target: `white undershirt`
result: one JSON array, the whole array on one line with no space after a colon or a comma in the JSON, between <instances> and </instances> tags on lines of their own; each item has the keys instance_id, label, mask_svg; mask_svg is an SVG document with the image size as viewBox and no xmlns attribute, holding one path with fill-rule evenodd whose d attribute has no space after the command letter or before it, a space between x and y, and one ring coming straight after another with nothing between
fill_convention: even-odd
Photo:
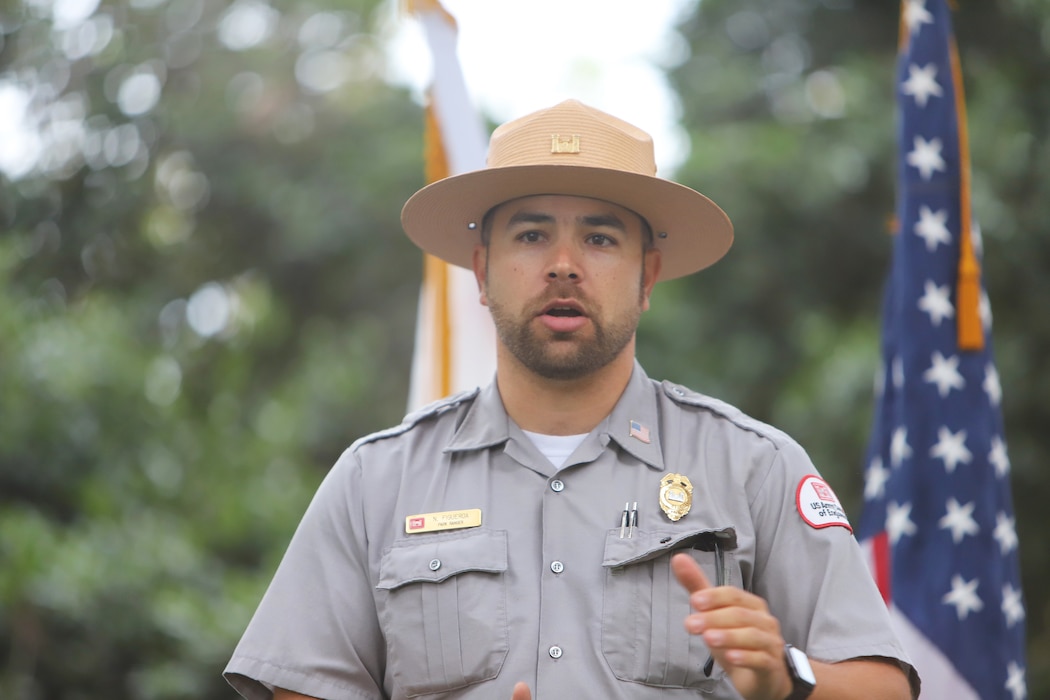
<instances>
[{"instance_id":1,"label":"white undershirt","mask_svg":"<svg viewBox=\"0 0 1050 700\"><path fill-rule=\"evenodd\" d=\"M523 431L538 449L552 464L555 468L560 469L568 458L586 437L588 433L564 436L543 434L527 431Z\"/></svg>"}]
</instances>

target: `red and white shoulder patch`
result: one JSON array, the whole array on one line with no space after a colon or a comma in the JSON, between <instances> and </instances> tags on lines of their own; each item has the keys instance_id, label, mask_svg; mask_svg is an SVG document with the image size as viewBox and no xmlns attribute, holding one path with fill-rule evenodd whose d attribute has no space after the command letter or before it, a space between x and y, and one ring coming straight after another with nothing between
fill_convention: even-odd
<instances>
[{"instance_id":1,"label":"red and white shoulder patch","mask_svg":"<svg viewBox=\"0 0 1050 700\"><path fill-rule=\"evenodd\" d=\"M815 475L808 475L801 480L796 490L796 503L798 511L803 520L813 528L820 529L835 526L844 527L852 533L853 531L839 500L829 485L822 479Z\"/></svg>"}]
</instances>

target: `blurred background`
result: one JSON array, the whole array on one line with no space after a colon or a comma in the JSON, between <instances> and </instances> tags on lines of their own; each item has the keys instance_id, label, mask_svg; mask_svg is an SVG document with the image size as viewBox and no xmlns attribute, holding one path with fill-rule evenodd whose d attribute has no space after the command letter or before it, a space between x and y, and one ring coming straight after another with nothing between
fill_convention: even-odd
<instances>
[{"instance_id":1,"label":"blurred background","mask_svg":"<svg viewBox=\"0 0 1050 700\"><path fill-rule=\"evenodd\" d=\"M405 73L405 17L392 2L364 0L5 0L0 3L0 600L0 699L216 700L234 697L219 675L319 481L354 438L398 422L405 410L422 257L400 232L399 208L423 182L423 110L419 81ZM670 89L660 117L674 124L668 174L714 198L734 219L738 239L728 258L702 274L660 285L640 330L639 355L648 371L722 398L792 434L806 447L856 519L862 507L864 452L871 424L882 290L890 255L895 171L894 69L899 5L885 0L682 0L651 61ZM1027 604L1029 698L1050 698L1050 507L1050 315L1050 85L1050 4L1043 0L959 0L955 18L969 107L974 207L984 239L984 278L991 299ZM552 29L601 46L587 30L591 10L567 0L548 21ZM541 36L525 42L506 22L495 27L518 57L551 52ZM630 91L630 84L594 74L591 90ZM604 2L629 23L639 4ZM518 115L498 112L499 100L481 103L490 122Z\"/></svg>"}]
</instances>

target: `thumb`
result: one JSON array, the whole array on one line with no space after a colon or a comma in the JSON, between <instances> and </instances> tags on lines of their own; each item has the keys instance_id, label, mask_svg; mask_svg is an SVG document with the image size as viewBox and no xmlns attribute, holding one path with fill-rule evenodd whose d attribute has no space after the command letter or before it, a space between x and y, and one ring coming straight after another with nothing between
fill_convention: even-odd
<instances>
[{"instance_id":1,"label":"thumb","mask_svg":"<svg viewBox=\"0 0 1050 700\"><path fill-rule=\"evenodd\" d=\"M519 682L515 684L511 700L531 700L531 693L527 684L523 682Z\"/></svg>"}]
</instances>

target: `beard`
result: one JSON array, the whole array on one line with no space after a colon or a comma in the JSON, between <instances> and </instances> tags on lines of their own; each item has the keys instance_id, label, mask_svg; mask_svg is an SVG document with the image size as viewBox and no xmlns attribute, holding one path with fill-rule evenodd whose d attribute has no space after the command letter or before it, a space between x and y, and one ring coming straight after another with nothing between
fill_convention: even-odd
<instances>
[{"instance_id":1,"label":"beard","mask_svg":"<svg viewBox=\"0 0 1050 700\"><path fill-rule=\"evenodd\" d=\"M510 311L507 306L489 295L488 304L498 337L511 354L528 369L541 377L554 380L568 380L582 378L606 366L618 357L634 336L641 313L641 306L606 325L596 318L600 309L589 303L588 308L592 313L588 315L593 329L593 336L589 338L579 337L579 332L535 331L534 324L537 314L527 309L518 315ZM578 294L564 294L553 298L578 297Z\"/></svg>"}]
</instances>

